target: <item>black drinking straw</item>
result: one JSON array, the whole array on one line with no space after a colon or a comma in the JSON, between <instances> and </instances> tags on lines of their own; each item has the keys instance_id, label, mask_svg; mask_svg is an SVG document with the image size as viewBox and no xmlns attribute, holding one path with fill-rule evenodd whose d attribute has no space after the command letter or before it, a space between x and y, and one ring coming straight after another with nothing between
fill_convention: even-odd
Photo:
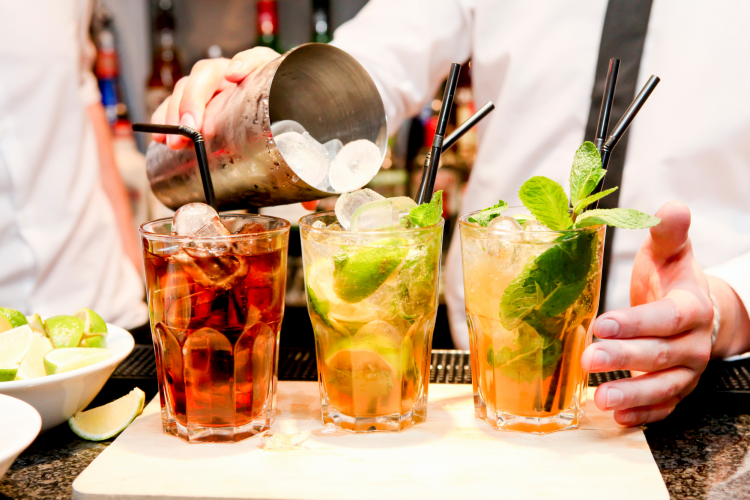
<instances>
[{"instance_id":1,"label":"black drinking straw","mask_svg":"<svg viewBox=\"0 0 750 500\"><path fill-rule=\"evenodd\" d=\"M607 134L610 116L615 94L617 78L619 70L620 60L611 57L605 82L605 86L596 129L596 136L594 142L597 149L600 153Z\"/></svg>"},{"instance_id":2,"label":"black drinking straw","mask_svg":"<svg viewBox=\"0 0 750 500\"><path fill-rule=\"evenodd\" d=\"M443 154L451 147L467 132L476 125L493 110L495 109L494 104L490 101L477 111L468 119L464 123L457 127L451 135L447 137L443 143L442 150Z\"/></svg>"},{"instance_id":3,"label":"black drinking straw","mask_svg":"<svg viewBox=\"0 0 750 500\"><path fill-rule=\"evenodd\" d=\"M205 148L204 139L201 133L191 128L184 126L162 125L137 123L132 125L133 131L138 132L156 133L176 135L181 135L192 140L195 150L202 182L206 203L213 208L218 211L214 190L208 165L207 156Z\"/></svg>"},{"instance_id":4,"label":"black drinking straw","mask_svg":"<svg viewBox=\"0 0 750 500\"><path fill-rule=\"evenodd\" d=\"M438 118L438 122L434 136L431 150L423 170L423 175L416 201L418 205L429 202L433 193L437 169L442 152L442 148L457 85L460 69L460 64L452 63L449 75L444 92L441 109Z\"/></svg>"}]
</instances>

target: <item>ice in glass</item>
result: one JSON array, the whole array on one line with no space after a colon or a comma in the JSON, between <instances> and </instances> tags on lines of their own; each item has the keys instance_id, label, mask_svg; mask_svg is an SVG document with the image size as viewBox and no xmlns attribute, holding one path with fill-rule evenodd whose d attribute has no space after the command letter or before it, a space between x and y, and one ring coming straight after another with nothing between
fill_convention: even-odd
<instances>
[{"instance_id":1,"label":"ice in glass","mask_svg":"<svg viewBox=\"0 0 750 500\"><path fill-rule=\"evenodd\" d=\"M281 219L254 215L218 215L207 205L191 204L179 209L174 220L162 219L141 226L150 319L155 348L164 431L190 442L238 441L268 429L274 417L279 332L283 315L289 223Z\"/></svg>"},{"instance_id":2,"label":"ice in glass","mask_svg":"<svg viewBox=\"0 0 750 500\"><path fill-rule=\"evenodd\" d=\"M413 223L408 212L417 205L407 198L382 199L368 189L369 195L356 192L341 196L337 211L306 216L300 222L308 306L315 336L323 421L351 431L400 431L425 420L430 365L431 341L437 309L443 222L439 215L431 218L416 218L421 224ZM347 207L341 207L353 196L359 200Z\"/></svg>"}]
</instances>

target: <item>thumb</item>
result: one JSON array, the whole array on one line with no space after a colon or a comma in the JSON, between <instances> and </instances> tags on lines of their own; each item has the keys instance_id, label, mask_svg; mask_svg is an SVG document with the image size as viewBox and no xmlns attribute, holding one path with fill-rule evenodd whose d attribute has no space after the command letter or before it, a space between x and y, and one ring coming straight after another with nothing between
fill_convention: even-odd
<instances>
[{"instance_id":1,"label":"thumb","mask_svg":"<svg viewBox=\"0 0 750 500\"><path fill-rule=\"evenodd\" d=\"M263 47L257 47L236 54L232 59L225 72L224 77L229 81L235 83L240 83L251 73L256 69L273 60L281 56L272 49Z\"/></svg>"},{"instance_id":2,"label":"thumb","mask_svg":"<svg viewBox=\"0 0 750 500\"><path fill-rule=\"evenodd\" d=\"M676 201L670 201L661 206L655 215L661 219L660 224L651 228L650 233L652 244L652 253L654 258L659 260L666 261L677 255L683 251L688 243L688 233L691 221L691 216L689 208L683 203Z\"/></svg>"}]
</instances>

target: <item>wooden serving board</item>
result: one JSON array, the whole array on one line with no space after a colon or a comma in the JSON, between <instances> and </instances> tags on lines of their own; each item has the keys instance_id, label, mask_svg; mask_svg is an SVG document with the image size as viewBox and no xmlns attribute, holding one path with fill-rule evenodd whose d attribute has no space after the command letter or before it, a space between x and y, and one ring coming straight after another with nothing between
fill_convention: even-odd
<instances>
[{"instance_id":1,"label":"wooden serving board","mask_svg":"<svg viewBox=\"0 0 750 500\"><path fill-rule=\"evenodd\" d=\"M187 444L172 436L162 434L158 398L149 404L142 415L111 444L73 483L73 499L186 499L209 498L236 499L389 499L531 498L550 499L669 499L667 491L641 428L620 428L609 414L595 409L590 388L587 415L579 429L542 436L496 431L473 415L472 385L432 385L429 389L428 421L400 433L351 434L324 428L320 416L318 385L312 382L279 382L277 419L271 428L277 433L292 434L309 431L309 437L295 447L271 451L260 445L264 439L256 436L237 444Z\"/></svg>"}]
</instances>

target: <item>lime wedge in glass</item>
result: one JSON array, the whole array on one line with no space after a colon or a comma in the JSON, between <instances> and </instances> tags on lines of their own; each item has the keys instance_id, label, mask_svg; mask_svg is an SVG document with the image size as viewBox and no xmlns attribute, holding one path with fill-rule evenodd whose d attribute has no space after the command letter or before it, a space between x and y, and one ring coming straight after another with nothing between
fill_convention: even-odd
<instances>
[{"instance_id":1,"label":"lime wedge in glass","mask_svg":"<svg viewBox=\"0 0 750 500\"><path fill-rule=\"evenodd\" d=\"M47 375L62 373L88 366L108 358L111 354L109 350L101 348L61 348L55 349L45 354L43 358L44 365Z\"/></svg>"},{"instance_id":2,"label":"lime wedge in glass","mask_svg":"<svg viewBox=\"0 0 750 500\"><path fill-rule=\"evenodd\" d=\"M19 327L0 333L0 365L19 365L26 356L30 349L32 341L32 330L27 324Z\"/></svg>"},{"instance_id":3,"label":"lime wedge in glass","mask_svg":"<svg viewBox=\"0 0 750 500\"><path fill-rule=\"evenodd\" d=\"M334 265L333 284L336 295L345 301L353 303L359 302L373 294L388 278L404 259L408 252L407 242L404 238L388 237L373 242L366 246L346 252L342 252L333 256Z\"/></svg>"},{"instance_id":4,"label":"lime wedge in glass","mask_svg":"<svg viewBox=\"0 0 750 500\"><path fill-rule=\"evenodd\" d=\"M27 320L25 316L21 312L11 309L0 307L0 315L9 321L13 328L19 327L27 324Z\"/></svg>"},{"instance_id":5,"label":"lime wedge in glass","mask_svg":"<svg viewBox=\"0 0 750 500\"><path fill-rule=\"evenodd\" d=\"M26 317L27 321L29 325L34 331L39 333L45 336L48 336L47 331L41 318L38 314L34 314Z\"/></svg>"},{"instance_id":6,"label":"lime wedge in glass","mask_svg":"<svg viewBox=\"0 0 750 500\"><path fill-rule=\"evenodd\" d=\"M359 207L352 216L349 228L353 231L376 231L400 229L403 228L400 222L402 216L406 217L405 221L408 221L408 211L417 206L411 198L405 197L397 197L373 201Z\"/></svg>"},{"instance_id":7,"label":"lime wedge in glass","mask_svg":"<svg viewBox=\"0 0 750 500\"><path fill-rule=\"evenodd\" d=\"M142 412L145 401L145 393L136 387L128 394L105 405L85 411L77 413L68 420L71 430L80 437L92 441L101 441L113 437L121 432Z\"/></svg>"},{"instance_id":8,"label":"lime wedge in glass","mask_svg":"<svg viewBox=\"0 0 750 500\"><path fill-rule=\"evenodd\" d=\"M78 346L84 331L84 322L78 317L61 315L49 318L44 322L49 338L51 339L55 348L70 348Z\"/></svg>"},{"instance_id":9,"label":"lime wedge in glass","mask_svg":"<svg viewBox=\"0 0 750 500\"><path fill-rule=\"evenodd\" d=\"M19 365L7 364L0 364L0 382L11 381L16 379L18 368L19 370Z\"/></svg>"},{"instance_id":10,"label":"lime wedge in glass","mask_svg":"<svg viewBox=\"0 0 750 500\"><path fill-rule=\"evenodd\" d=\"M16 380L22 380L41 377L46 375L43 358L45 354L53 350L52 342L48 338L37 332L32 332L32 339L30 349L20 365L18 372L16 376Z\"/></svg>"}]
</instances>

